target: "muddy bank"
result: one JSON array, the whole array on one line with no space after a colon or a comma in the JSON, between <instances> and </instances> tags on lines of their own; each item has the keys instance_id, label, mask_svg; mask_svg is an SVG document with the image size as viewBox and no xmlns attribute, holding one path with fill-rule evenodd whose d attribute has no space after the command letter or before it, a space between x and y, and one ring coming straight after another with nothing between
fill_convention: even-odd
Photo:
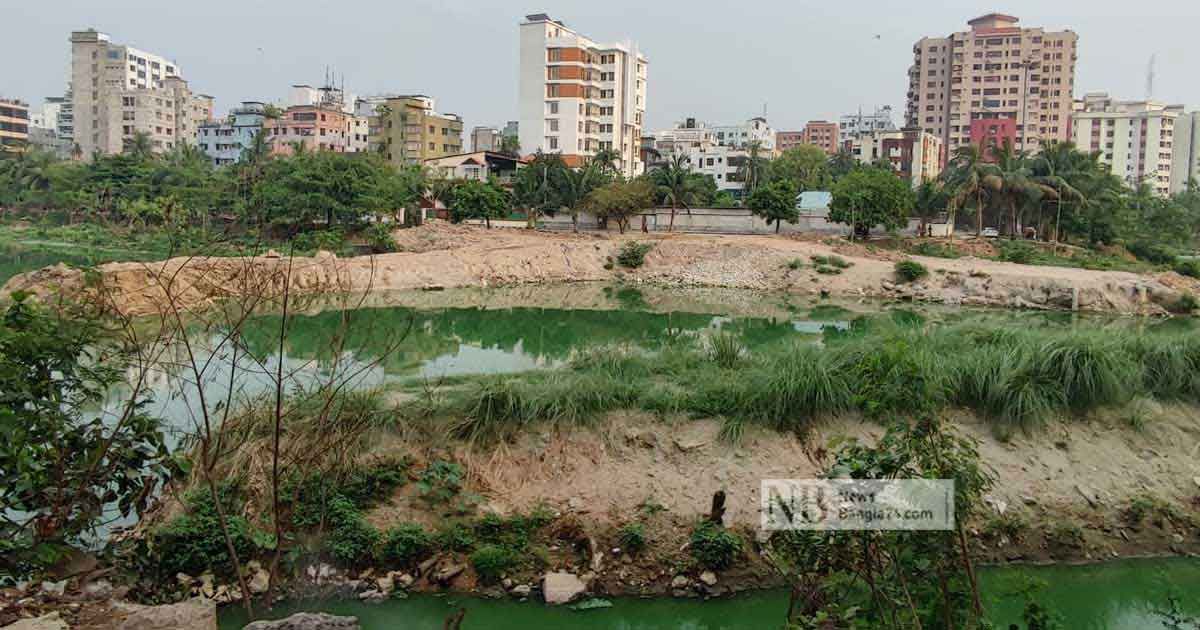
<instances>
[{"instance_id":1,"label":"muddy bank","mask_svg":"<svg viewBox=\"0 0 1200 630\"><path fill-rule=\"evenodd\" d=\"M913 257L931 270L929 277L914 283L900 283L893 272L894 255L857 251L843 256L851 265L837 274L821 274L809 261L811 256L833 255L839 244L770 236L660 235L577 235L449 225L437 221L420 228L397 231L401 252L368 257L338 258L330 254L292 260L265 256L241 258L179 258L153 263L111 263L100 266L93 276L61 265L13 277L3 291L26 290L45 296L60 292L102 295L124 314L145 315L162 311L168 294L179 308L198 308L228 297L280 293L288 277L294 294L312 295L335 292L392 291L557 283L629 281L671 286L714 287L790 292L813 296L898 299L950 304L1123 313L1162 314L1185 292L1200 292L1200 282L1169 273L1153 275L1012 264L968 257L957 259ZM643 267L632 271L612 264L621 245L632 238L654 243ZM793 270L788 262L798 260L805 264Z\"/></svg>"}]
</instances>

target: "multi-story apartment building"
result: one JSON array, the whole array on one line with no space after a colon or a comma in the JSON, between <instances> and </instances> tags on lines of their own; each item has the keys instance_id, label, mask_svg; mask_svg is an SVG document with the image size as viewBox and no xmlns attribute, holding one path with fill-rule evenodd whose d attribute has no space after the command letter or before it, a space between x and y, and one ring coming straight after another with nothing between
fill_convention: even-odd
<instances>
[{"instance_id":1,"label":"multi-story apartment building","mask_svg":"<svg viewBox=\"0 0 1200 630\"><path fill-rule=\"evenodd\" d=\"M29 142L30 113L28 104L20 100L0 98L0 151L24 151Z\"/></svg>"},{"instance_id":2,"label":"multi-story apartment building","mask_svg":"<svg viewBox=\"0 0 1200 630\"><path fill-rule=\"evenodd\" d=\"M876 107L873 113L866 114L860 109L857 113L841 115L839 119L839 128L840 136L843 141L847 140L862 133L867 133L877 131L893 131L897 130L892 115L892 107L888 105Z\"/></svg>"},{"instance_id":3,"label":"multi-story apartment building","mask_svg":"<svg viewBox=\"0 0 1200 630\"><path fill-rule=\"evenodd\" d=\"M1182 114L1175 120L1173 156L1171 175L1171 195L1186 190L1190 181L1200 184L1200 110Z\"/></svg>"},{"instance_id":4,"label":"multi-story apartment building","mask_svg":"<svg viewBox=\"0 0 1200 630\"><path fill-rule=\"evenodd\" d=\"M499 151L501 147L502 135L500 131L493 127L481 126L477 126L472 129L471 134L471 142L472 152L490 151L495 152Z\"/></svg>"},{"instance_id":5,"label":"multi-story apartment building","mask_svg":"<svg viewBox=\"0 0 1200 630\"><path fill-rule=\"evenodd\" d=\"M265 119L265 105L260 102L243 102L240 108L232 110L225 121L211 121L200 124L198 132L198 147L212 160L214 165L219 166L237 163L241 158L243 151L251 146L256 136L262 132Z\"/></svg>"},{"instance_id":6,"label":"multi-story apartment building","mask_svg":"<svg viewBox=\"0 0 1200 630\"><path fill-rule=\"evenodd\" d=\"M113 43L106 34L90 30L72 32L71 106L73 122L72 136L83 157L122 152L127 141L140 133L148 135L154 151L164 152L181 143L194 142L195 128L206 109L211 119L211 98L193 95L182 80L171 81L182 76L176 64L163 57L128 46Z\"/></svg>"},{"instance_id":7,"label":"multi-story apartment building","mask_svg":"<svg viewBox=\"0 0 1200 630\"><path fill-rule=\"evenodd\" d=\"M523 154L539 152L561 153L567 165L578 166L602 149L616 152L616 168L626 176L636 176L644 171L639 149L646 103L647 59L633 42L600 44L544 14L532 14L520 25L518 110L520 115L519 141Z\"/></svg>"},{"instance_id":8,"label":"multi-story apartment building","mask_svg":"<svg viewBox=\"0 0 1200 630\"><path fill-rule=\"evenodd\" d=\"M288 107L279 118L264 120L263 129L271 146L272 155L293 155L297 145L302 143L307 151L330 151L342 153L348 152L351 144L348 131L347 114L339 107L332 105L299 105Z\"/></svg>"},{"instance_id":9,"label":"multi-story apartment building","mask_svg":"<svg viewBox=\"0 0 1200 630\"><path fill-rule=\"evenodd\" d=\"M692 148L680 151L685 157L685 165L695 172L703 174L713 179L719 191L727 192L736 197L743 197L745 186L741 170L746 161L748 154L746 150L724 145L716 145L705 148Z\"/></svg>"},{"instance_id":10,"label":"multi-story apartment building","mask_svg":"<svg viewBox=\"0 0 1200 630\"><path fill-rule=\"evenodd\" d=\"M745 149L752 143L757 142L761 153L768 157L776 152L776 134L764 117L754 117L742 124L729 126L725 125L711 127L714 138L719 145L740 149Z\"/></svg>"},{"instance_id":11,"label":"multi-story apartment building","mask_svg":"<svg viewBox=\"0 0 1200 630\"><path fill-rule=\"evenodd\" d=\"M776 133L775 143L777 150L781 153L804 144L804 130L799 131L780 131Z\"/></svg>"},{"instance_id":12,"label":"multi-story apartment building","mask_svg":"<svg viewBox=\"0 0 1200 630\"><path fill-rule=\"evenodd\" d=\"M941 138L948 152L971 143L980 144L986 141L1009 142L1017 149L1035 152L1043 142L1070 139L1070 123L1077 52L1077 35L1071 31L1047 31L1042 28L1020 28L1016 17L993 12L969 21L970 30L943 37L924 37L913 45L914 62L909 71L909 85L905 127L918 127Z\"/></svg>"},{"instance_id":13,"label":"multi-story apartment building","mask_svg":"<svg viewBox=\"0 0 1200 630\"><path fill-rule=\"evenodd\" d=\"M1104 93L1088 93L1077 107L1073 117L1073 141L1081 151L1099 153L1101 161L1132 187L1145 183L1159 195L1166 196L1174 189L1182 189L1186 182L1172 182L1172 171L1177 149L1182 154L1190 149L1190 137L1176 138L1177 121L1186 115L1182 105L1167 105L1152 101L1116 101Z\"/></svg>"},{"instance_id":14,"label":"multi-story apartment building","mask_svg":"<svg viewBox=\"0 0 1200 630\"><path fill-rule=\"evenodd\" d=\"M425 160L463 153L463 121L459 115L436 113L433 98L423 95L389 97L379 110L379 141L372 144L382 145L381 150L390 162L398 165L419 164Z\"/></svg>"},{"instance_id":15,"label":"multi-story apartment building","mask_svg":"<svg viewBox=\"0 0 1200 630\"><path fill-rule=\"evenodd\" d=\"M814 145L824 150L827 154L832 155L838 151L839 141L839 128L838 123L821 120L807 122L802 133L802 143Z\"/></svg>"},{"instance_id":16,"label":"multi-story apartment building","mask_svg":"<svg viewBox=\"0 0 1200 630\"><path fill-rule=\"evenodd\" d=\"M900 130L863 132L847 139L845 145L848 153L861 163L876 163L881 160L887 160L896 174L903 179L907 180L915 187L926 181L933 181L941 173L943 149L942 141L939 137L920 128L913 127Z\"/></svg>"},{"instance_id":17,"label":"multi-story apartment building","mask_svg":"<svg viewBox=\"0 0 1200 630\"><path fill-rule=\"evenodd\" d=\"M687 118L677 123L675 127L669 130L658 131L653 134L654 146L662 159L668 161L674 156L680 154L686 154L694 150L706 151L718 145L713 130L694 118Z\"/></svg>"}]
</instances>

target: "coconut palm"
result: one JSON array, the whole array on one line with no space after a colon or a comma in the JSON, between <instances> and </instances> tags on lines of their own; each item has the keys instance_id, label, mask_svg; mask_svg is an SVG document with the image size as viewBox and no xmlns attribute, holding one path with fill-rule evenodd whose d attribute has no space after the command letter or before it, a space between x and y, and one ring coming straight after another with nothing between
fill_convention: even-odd
<instances>
[{"instance_id":1,"label":"coconut palm","mask_svg":"<svg viewBox=\"0 0 1200 630\"><path fill-rule=\"evenodd\" d=\"M621 156L613 149L601 149L590 159L591 163L596 164L600 170L613 174L618 172L616 165Z\"/></svg>"},{"instance_id":2,"label":"coconut palm","mask_svg":"<svg viewBox=\"0 0 1200 630\"><path fill-rule=\"evenodd\" d=\"M123 144L123 152L141 160L150 159L153 155L153 144L149 134L142 132L135 132L132 137L125 138Z\"/></svg>"},{"instance_id":3,"label":"coconut palm","mask_svg":"<svg viewBox=\"0 0 1200 630\"><path fill-rule=\"evenodd\" d=\"M1050 197L1055 203L1054 243L1057 248L1061 223L1062 206L1065 201L1073 201L1079 203L1086 201L1084 193L1073 183L1085 175L1081 167L1081 157L1085 157L1069 142L1052 142L1043 146L1033 165L1033 180L1054 190L1054 195ZM1039 228L1043 227L1039 221Z\"/></svg>"},{"instance_id":4,"label":"coconut palm","mask_svg":"<svg viewBox=\"0 0 1200 630\"><path fill-rule=\"evenodd\" d=\"M737 171L744 185L746 194L750 194L764 182L766 172L769 166L768 160L762 156L762 143L757 140L749 142L746 146L746 157Z\"/></svg>"},{"instance_id":5,"label":"coconut palm","mask_svg":"<svg viewBox=\"0 0 1200 630\"><path fill-rule=\"evenodd\" d=\"M962 146L956 149L946 176L946 183L949 189L954 191L950 199L950 205L955 208L961 207L970 200L974 200L976 209L976 237L981 236L983 227L983 218L984 198L989 195L989 190L984 184L984 179L995 170L993 166L986 162L984 153L978 145L971 144Z\"/></svg>"},{"instance_id":6,"label":"coconut palm","mask_svg":"<svg viewBox=\"0 0 1200 630\"><path fill-rule=\"evenodd\" d=\"M690 213L690 205L696 201L698 193L696 182L691 176L691 169L687 165L684 155L675 155L666 167L655 170L653 176L659 193L665 202L670 203L671 208L668 232L672 231L674 222L678 208L683 207Z\"/></svg>"},{"instance_id":7,"label":"coconut palm","mask_svg":"<svg viewBox=\"0 0 1200 630\"><path fill-rule=\"evenodd\" d=\"M606 179L598 166L594 163L590 163L583 167L576 169L562 169L556 172L555 180L552 184L555 190L556 202L571 213L573 230L578 232L578 215L584 201L590 192L599 186L604 184Z\"/></svg>"},{"instance_id":8,"label":"coconut palm","mask_svg":"<svg viewBox=\"0 0 1200 630\"><path fill-rule=\"evenodd\" d=\"M992 152L995 159L994 170L984 178L984 184L993 190L1000 202L1008 208L1010 237L1015 238L1020 237L1021 216L1028 207L1035 204L1040 204L1043 199L1057 195L1056 191L1050 186L1037 181L1033 177L1028 154L1023 151L1015 150L1010 142L1005 141L1003 145L993 148Z\"/></svg>"}]
</instances>

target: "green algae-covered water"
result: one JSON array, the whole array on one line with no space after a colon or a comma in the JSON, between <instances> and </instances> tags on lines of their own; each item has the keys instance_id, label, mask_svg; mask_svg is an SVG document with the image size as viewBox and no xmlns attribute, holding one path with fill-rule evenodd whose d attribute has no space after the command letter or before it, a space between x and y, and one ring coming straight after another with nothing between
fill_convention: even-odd
<instances>
[{"instance_id":1,"label":"green algae-covered water","mask_svg":"<svg viewBox=\"0 0 1200 630\"><path fill-rule=\"evenodd\" d=\"M468 610L462 629L518 630L545 628L644 630L743 630L780 628L787 608L787 592L765 591L709 601L670 599L614 599L612 608L578 611L536 603L454 596L419 595L372 605L346 601L322 601L283 605L270 614L273 619L303 610L316 610L359 617L363 630L434 630L442 628L443 620L460 607ZM1120 561L1093 565L985 568L980 573L990 618L998 629L1019 622L1024 600L1015 593L1032 578L1045 584L1037 600L1061 614L1064 628L1071 630L1152 630L1169 627L1155 611L1166 610L1168 594L1179 595L1182 612L1200 618L1200 560L1180 558ZM226 608L219 624L223 630L238 630L246 623L242 609Z\"/></svg>"}]
</instances>

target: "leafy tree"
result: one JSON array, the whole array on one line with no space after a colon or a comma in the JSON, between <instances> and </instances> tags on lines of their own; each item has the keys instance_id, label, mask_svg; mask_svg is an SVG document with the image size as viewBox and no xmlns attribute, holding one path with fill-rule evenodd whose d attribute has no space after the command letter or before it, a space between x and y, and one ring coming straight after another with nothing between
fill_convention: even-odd
<instances>
[{"instance_id":1,"label":"leafy tree","mask_svg":"<svg viewBox=\"0 0 1200 630\"><path fill-rule=\"evenodd\" d=\"M145 413L147 401L135 393L113 417L101 417L94 412L110 387L122 382L129 356L103 342L103 331L97 319L77 311L51 312L30 302L27 294L15 293L0 326L0 434L0 502L5 512L0 528L0 564L19 571L55 561L70 545L77 545L111 506L124 516L144 510L158 481L167 477L169 458L158 419Z\"/></svg>"},{"instance_id":2,"label":"leafy tree","mask_svg":"<svg viewBox=\"0 0 1200 630\"><path fill-rule=\"evenodd\" d=\"M617 169L616 165L621 156L614 149L602 149L592 156L590 162L598 167L602 171L611 174L617 174Z\"/></svg>"},{"instance_id":3,"label":"leafy tree","mask_svg":"<svg viewBox=\"0 0 1200 630\"><path fill-rule=\"evenodd\" d=\"M451 206L450 213L451 221L457 223L467 219L482 219L490 230L490 219L504 217L510 205L507 192L494 183L468 179L460 182L454 187L450 199Z\"/></svg>"},{"instance_id":4,"label":"leafy tree","mask_svg":"<svg viewBox=\"0 0 1200 630\"><path fill-rule=\"evenodd\" d=\"M585 201L585 208L603 220L613 219L618 223L619 232L623 234L628 229L630 219L645 209L654 206L655 194L655 186L644 178L631 181L615 181L592 191Z\"/></svg>"},{"instance_id":5,"label":"leafy tree","mask_svg":"<svg viewBox=\"0 0 1200 630\"><path fill-rule=\"evenodd\" d=\"M775 233L779 233L782 221L795 223L799 217L797 193L792 181L780 180L754 190L747 199L746 204L754 215L762 217L769 225L775 223Z\"/></svg>"},{"instance_id":6,"label":"leafy tree","mask_svg":"<svg viewBox=\"0 0 1200 630\"><path fill-rule=\"evenodd\" d=\"M770 162L771 179L785 179L791 182L797 191L826 190L833 180L829 173L829 159L823 149L814 145L805 144L789 149Z\"/></svg>"},{"instance_id":7,"label":"leafy tree","mask_svg":"<svg viewBox=\"0 0 1200 630\"><path fill-rule=\"evenodd\" d=\"M153 156L153 143L148 133L139 131L134 133L130 138L125 138L123 142L123 151L127 154L139 160L150 160Z\"/></svg>"},{"instance_id":8,"label":"leafy tree","mask_svg":"<svg viewBox=\"0 0 1200 630\"><path fill-rule=\"evenodd\" d=\"M858 169L841 179L833 187L829 221L851 225L856 234L866 236L872 227L879 225L891 231L904 225L914 204L914 193L905 182L890 172L868 167Z\"/></svg>"},{"instance_id":9,"label":"leafy tree","mask_svg":"<svg viewBox=\"0 0 1200 630\"><path fill-rule=\"evenodd\" d=\"M746 155L742 160L737 173L740 180L744 183L745 190L748 195L765 183L768 177L769 162L762 154L762 143L756 140L746 144Z\"/></svg>"},{"instance_id":10,"label":"leafy tree","mask_svg":"<svg viewBox=\"0 0 1200 630\"><path fill-rule=\"evenodd\" d=\"M507 136L502 136L499 149L500 153L514 157L519 157L521 149L518 137L505 135Z\"/></svg>"},{"instance_id":11,"label":"leafy tree","mask_svg":"<svg viewBox=\"0 0 1200 630\"><path fill-rule=\"evenodd\" d=\"M607 183L609 179L597 165L590 163L583 167L576 169L565 168L554 173L555 177L553 184L555 192L555 199L559 206L568 210L572 218L573 229L578 232L578 216L584 201L592 190Z\"/></svg>"},{"instance_id":12,"label":"leafy tree","mask_svg":"<svg viewBox=\"0 0 1200 630\"><path fill-rule=\"evenodd\" d=\"M828 171L832 180L836 181L854 170L858 165L857 160L848 151L840 150L829 158L828 167Z\"/></svg>"}]
</instances>

